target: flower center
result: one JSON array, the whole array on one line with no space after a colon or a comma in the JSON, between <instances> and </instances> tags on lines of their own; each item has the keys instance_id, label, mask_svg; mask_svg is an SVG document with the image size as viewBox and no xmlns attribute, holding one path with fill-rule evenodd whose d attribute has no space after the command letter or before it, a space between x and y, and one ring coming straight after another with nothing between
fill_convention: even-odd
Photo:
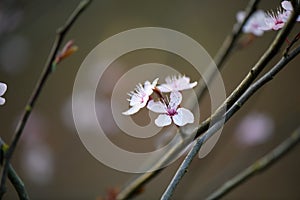
<instances>
[{"instance_id":1,"label":"flower center","mask_svg":"<svg viewBox=\"0 0 300 200\"><path fill-rule=\"evenodd\" d=\"M281 24L284 23L282 20L278 19L275 20L275 25Z\"/></svg>"},{"instance_id":2,"label":"flower center","mask_svg":"<svg viewBox=\"0 0 300 200\"><path fill-rule=\"evenodd\" d=\"M177 114L178 114L176 110L177 109L167 109L168 114L169 116L173 116Z\"/></svg>"}]
</instances>

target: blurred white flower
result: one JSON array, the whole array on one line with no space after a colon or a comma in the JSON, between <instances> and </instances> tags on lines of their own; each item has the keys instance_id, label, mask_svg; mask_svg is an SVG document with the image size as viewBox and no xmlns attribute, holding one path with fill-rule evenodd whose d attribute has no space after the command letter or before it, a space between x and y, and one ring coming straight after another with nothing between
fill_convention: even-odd
<instances>
[{"instance_id":1,"label":"blurred white flower","mask_svg":"<svg viewBox=\"0 0 300 200\"><path fill-rule=\"evenodd\" d=\"M99 123L100 123L103 130L107 133L111 134L118 133L118 128L114 122L113 117L111 111L110 103L111 103L109 99L103 98L100 99L95 101L95 106L98 119ZM85 107L86 101L87 101L85 92L78 96L80 97L79 101L81 102L82 106L76 108L80 110L76 111L81 113L78 123L88 131L88 130L92 130L92 129L94 125L92 121L93 121L92 116ZM72 113L72 96L65 100L67 101L63 104L61 112L61 117L64 124L69 128L73 130L76 130Z\"/></svg>"},{"instance_id":2,"label":"blurred white flower","mask_svg":"<svg viewBox=\"0 0 300 200\"><path fill-rule=\"evenodd\" d=\"M264 32L260 27L265 26L265 20L266 16L264 11L260 10L258 10L252 14L246 23L243 28L243 32L246 33L251 33L257 36L262 36ZM240 22L240 23L245 19L246 13L245 11L241 11L237 13L236 17L238 22Z\"/></svg>"},{"instance_id":3,"label":"blurred white flower","mask_svg":"<svg viewBox=\"0 0 300 200\"><path fill-rule=\"evenodd\" d=\"M143 87L142 84L138 84L136 87L135 91L131 91L129 94L129 95L131 98L127 100L130 101L130 106L132 106L130 109L122 113L122 114L126 115L130 115L134 114L140 110L141 108L145 107L148 102L149 98L149 96L153 93L153 89L156 87L158 80L158 78L156 78L152 83L152 84L148 81L145 82Z\"/></svg>"},{"instance_id":4,"label":"blurred white flower","mask_svg":"<svg viewBox=\"0 0 300 200\"><path fill-rule=\"evenodd\" d=\"M185 76L178 75L178 77L176 76L169 76L165 78L166 83L158 86L157 87L160 91L165 93L166 92L179 91L188 90L186 89L191 89L197 85L197 82L190 83L190 78Z\"/></svg>"},{"instance_id":5,"label":"blurred white flower","mask_svg":"<svg viewBox=\"0 0 300 200\"><path fill-rule=\"evenodd\" d=\"M54 156L52 151L48 146L47 144L42 142L43 143L36 144L32 146L25 148L22 153L23 155L21 161L22 166L25 171L27 176L34 182L37 184L46 184L50 182L52 180L54 172Z\"/></svg>"},{"instance_id":6,"label":"blurred white flower","mask_svg":"<svg viewBox=\"0 0 300 200\"><path fill-rule=\"evenodd\" d=\"M290 1L282 1L281 4L282 8L286 11L286 16L289 17L289 16L293 10L293 7ZM300 21L300 16L298 16L297 21Z\"/></svg>"},{"instance_id":7,"label":"blurred white flower","mask_svg":"<svg viewBox=\"0 0 300 200\"><path fill-rule=\"evenodd\" d=\"M183 126L187 124L188 123L193 123L194 121L194 117L193 113L189 110L184 108L178 108L182 100L182 95L178 92L172 92L170 95L170 102L168 103L162 103L161 101L157 102L155 102L152 100L148 102L147 108L152 111L157 113L161 113L155 121L155 123L158 127L162 127L170 125L173 121L178 126Z\"/></svg>"},{"instance_id":8,"label":"blurred white flower","mask_svg":"<svg viewBox=\"0 0 300 200\"><path fill-rule=\"evenodd\" d=\"M5 102L5 98L1 97L3 94L4 96L4 92L5 93L7 89L7 85L4 83L0 82L0 101L0 105L3 105Z\"/></svg>"},{"instance_id":9,"label":"blurred white flower","mask_svg":"<svg viewBox=\"0 0 300 200\"><path fill-rule=\"evenodd\" d=\"M47 141L48 135L48 122L44 115L40 112L34 111L31 115L24 130L24 137L21 138L22 142L21 159L21 166L25 172L26 176L33 182L40 185L48 184L52 180L55 169L55 156L53 151Z\"/></svg>"},{"instance_id":10,"label":"blurred white flower","mask_svg":"<svg viewBox=\"0 0 300 200\"><path fill-rule=\"evenodd\" d=\"M272 119L267 115L262 113L253 113L248 115L240 122L240 123L237 127L235 133L236 137L238 141L241 145L252 146L262 144L268 140L271 136L274 130L274 123Z\"/></svg>"}]
</instances>

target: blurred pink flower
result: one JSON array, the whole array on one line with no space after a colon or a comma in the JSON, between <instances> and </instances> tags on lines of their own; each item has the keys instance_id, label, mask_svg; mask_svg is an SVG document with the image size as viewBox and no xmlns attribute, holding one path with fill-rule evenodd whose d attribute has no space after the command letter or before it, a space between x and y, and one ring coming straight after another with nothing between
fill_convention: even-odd
<instances>
[{"instance_id":1,"label":"blurred pink flower","mask_svg":"<svg viewBox=\"0 0 300 200\"><path fill-rule=\"evenodd\" d=\"M273 132L274 128L274 123L272 119L268 116L262 113L253 113L248 115L240 122L240 123L237 127L235 132L237 140L241 145L252 146L261 144L267 141L271 136Z\"/></svg>"},{"instance_id":2,"label":"blurred pink flower","mask_svg":"<svg viewBox=\"0 0 300 200\"><path fill-rule=\"evenodd\" d=\"M22 166L26 173L29 179L37 184L47 184L52 180L54 172L54 156L52 151L46 143L40 142L42 143L37 143L33 146L29 146L23 150L22 154L23 154L21 161Z\"/></svg>"},{"instance_id":3,"label":"blurred pink flower","mask_svg":"<svg viewBox=\"0 0 300 200\"><path fill-rule=\"evenodd\" d=\"M157 87L160 91L166 93L164 92L180 91L184 90L191 89L197 85L197 82L190 83L190 78L188 77L179 75L178 77L176 76L169 76L165 78L166 83L158 86Z\"/></svg>"},{"instance_id":4,"label":"blurred pink flower","mask_svg":"<svg viewBox=\"0 0 300 200\"><path fill-rule=\"evenodd\" d=\"M172 92L170 95L170 101L167 105L167 103L162 103L161 101L157 102L155 102L152 100L148 102L147 108L152 111L157 113L161 113L155 121L155 123L158 127L162 127L170 125L172 121L178 126L183 126L187 124L188 123L193 123L194 121L194 116L190 110L183 108L178 108L182 100L182 95L178 92Z\"/></svg>"},{"instance_id":5,"label":"blurred pink flower","mask_svg":"<svg viewBox=\"0 0 300 200\"><path fill-rule=\"evenodd\" d=\"M4 92L5 93L7 89L7 85L4 83L0 82L0 101L0 105L3 105L5 102L6 101L5 98L1 97L3 94L4 96Z\"/></svg>"},{"instance_id":6,"label":"blurred pink flower","mask_svg":"<svg viewBox=\"0 0 300 200\"><path fill-rule=\"evenodd\" d=\"M126 115L130 115L134 114L140 110L141 108L145 107L148 102L149 98L149 96L153 93L153 89L156 87L158 80L158 78L152 82L152 84L148 81L145 82L143 87L142 84L138 84L136 87L135 91L131 91L128 95L132 98L127 101L130 101L130 106L132 106L130 109L122 113L122 114Z\"/></svg>"}]
</instances>

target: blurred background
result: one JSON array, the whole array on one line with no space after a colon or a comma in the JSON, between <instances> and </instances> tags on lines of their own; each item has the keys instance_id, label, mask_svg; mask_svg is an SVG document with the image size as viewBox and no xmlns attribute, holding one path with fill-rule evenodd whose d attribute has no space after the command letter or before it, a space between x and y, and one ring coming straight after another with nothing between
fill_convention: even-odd
<instances>
[{"instance_id":1,"label":"blurred background","mask_svg":"<svg viewBox=\"0 0 300 200\"><path fill-rule=\"evenodd\" d=\"M94 1L78 19L66 37L64 43L73 38L80 50L62 62L49 79L30 118L13 159L13 165L25 183L30 196L35 199L100 199L106 196L107 191L120 188L135 175L111 169L95 159L86 149L80 141L73 122L71 106L71 95L76 74L82 62L93 48L109 37L126 30L141 27L164 27L184 33L200 43L213 58L236 20L236 13L246 7L247 1L230 0L226 1L191 0L187 1L178 0L168 1L105 1ZM172 199L203 199L228 179L268 152L286 138L299 125L300 111L300 94L298 89L300 68L299 64L300 58L297 57L272 81L255 94L226 125L219 141L211 153L203 159L195 158L188 172L179 185ZM33 0L1 0L0 5L0 81L9 85L5 96L7 103L0 107L0 133L5 142L10 142L18 120L39 77L55 37L55 30L61 26L80 1L76 0L47 0L43 1ZM123 148L144 152L158 147L159 138L147 141L123 136L111 117L110 98L114 85L123 74L134 66L145 63L155 62L174 67L194 80L199 80L186 61L170 53L154 50L142 50L124 55L109 67L100 81L97 92L97 112L100 123L104 125L109 138ZM227 195L224 199L299 199L300 167L299 146L267 171L254 177ZM276 33L268 32L245 48L235 52L228 60L222 72L227 95L233 90L272 42ZM143 193L135 199L159 199L183 158L172 164L146 186ZM204 120L210 113L209 107L210 101L207 94L200 105L201 115L200 120ZM265 1L258 6L263 9L273 9L280 5L280 1ZM16 193L8 181L8 191L4 199L17 199ZM300 31L298 23L289 38ZM268 65L268 69L280 58L280 54ZM89 125L83 109L83 121Z\"/></svg>"}]
</instances>

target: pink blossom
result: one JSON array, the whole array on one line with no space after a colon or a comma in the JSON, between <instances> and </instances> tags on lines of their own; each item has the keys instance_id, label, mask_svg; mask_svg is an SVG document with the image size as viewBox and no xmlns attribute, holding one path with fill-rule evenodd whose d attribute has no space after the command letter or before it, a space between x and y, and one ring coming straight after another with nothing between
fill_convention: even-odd
<instances>
[{"instance_id":1,"label":"pink blossom","mask_svg":"<svg viewBox=\"0 0 300 200\"><path fill-rule=\"evenodd\" d=\"M131 108L128 110L122 113L122 114L126 115L130 115L134 114L140 110L141 108L145 107L149 100L149 96L153 93L153 89L155 88L158 81L158 78L152 82L152 84L148 81L145 82L143 87L142 84L138 84L136 87L135 91L132 91L128 94L131 98L127 100L131 103L130 104Z\"/></svg>"},{"instance_id":2,"label":"pink blossom","mask_svg":"<svg viewBox=\"0 0 300 200\"><path fill-rule=\"evenodd\" d=\"M165 78L166 83L159 86L156 87L162 92L166 92L179 91L190 89L196 86L197 84L197 82L190 83L190 78L188 77L179 75L178 77L176 76L169 77L171 76L169 76Z\"/></svg>"},{"instance_id":3,"label":"pink blossom","mask_svg":"<svg viewBox=\"0 0 300 200\"><path fill-rule=\"evenodd\" d=\"M188 123L193 123L194 121L194 117L192 113L192 112L187 109L183 108L179 108L179 104L181 103L182 99L182 95L178 92L175 91L170 93L170 102L168 103L164 102L163 104L161 101L157 102L155 102L152 100L148 102L147 108L152 111L157 113L161 113L155 121L155 123L158 127L162 127L170 125L173 121L178 126L183 126L187 124Z\"/></svg>"},{"instance_id":4,"label":"pink blossom","mask_svg":"<svg viewBox=\"0 0 300 200\"><path fill-rule=\"evenodd\" d=\"M270 139L274 131L275 126L274 122L272 118L266 114L262 113L254 112L255 113L251 113L242 119L242 120L237 127L235 132L237 140L241 145L252 146L253 146L265 143L266 141Z\"/></svg>"},{"instance_id":5,"label":"pink blossom","mask_svg":"<svg viewBox=\"0 0 300 200\"><path fill-rule=\"evenodd\" d=\"M251 33L257 36L262 36L264 32L260 27L266 26L265 25L265 20L266 16L264 11L260 10L258 10L252 14L246 23L243 28L243 32L246 33ZM241 11L236 14L237 21L241 23L245 18L245 11Z\"/></svg>"},{"instance_id":6,"label":"pink blossom","mask_svg":"<svg viewBox=\"0 0 300 200\"><path fill-rule=\"evenodd\" d=\"M3 105L5 102L5 98L1 97L3 94L4 96L4 92L5 93L7 89L7 85L4 83L0 82L0 101L0 105Z\"/></svg>"},{"instance_id":7,"label":"pink blossom","mask_svg":"<svg viewBox=\"0 0 300 200\"><path fill-rule=\"evenodd\" d=\"M260 27L261 29L265 31L270 30L278 30L282 28L287 20L289 15L289 11L282 11L278 9L277 12L273 11L266 13L265 24L265 25Z\"/></svg>"}]
</instances>

